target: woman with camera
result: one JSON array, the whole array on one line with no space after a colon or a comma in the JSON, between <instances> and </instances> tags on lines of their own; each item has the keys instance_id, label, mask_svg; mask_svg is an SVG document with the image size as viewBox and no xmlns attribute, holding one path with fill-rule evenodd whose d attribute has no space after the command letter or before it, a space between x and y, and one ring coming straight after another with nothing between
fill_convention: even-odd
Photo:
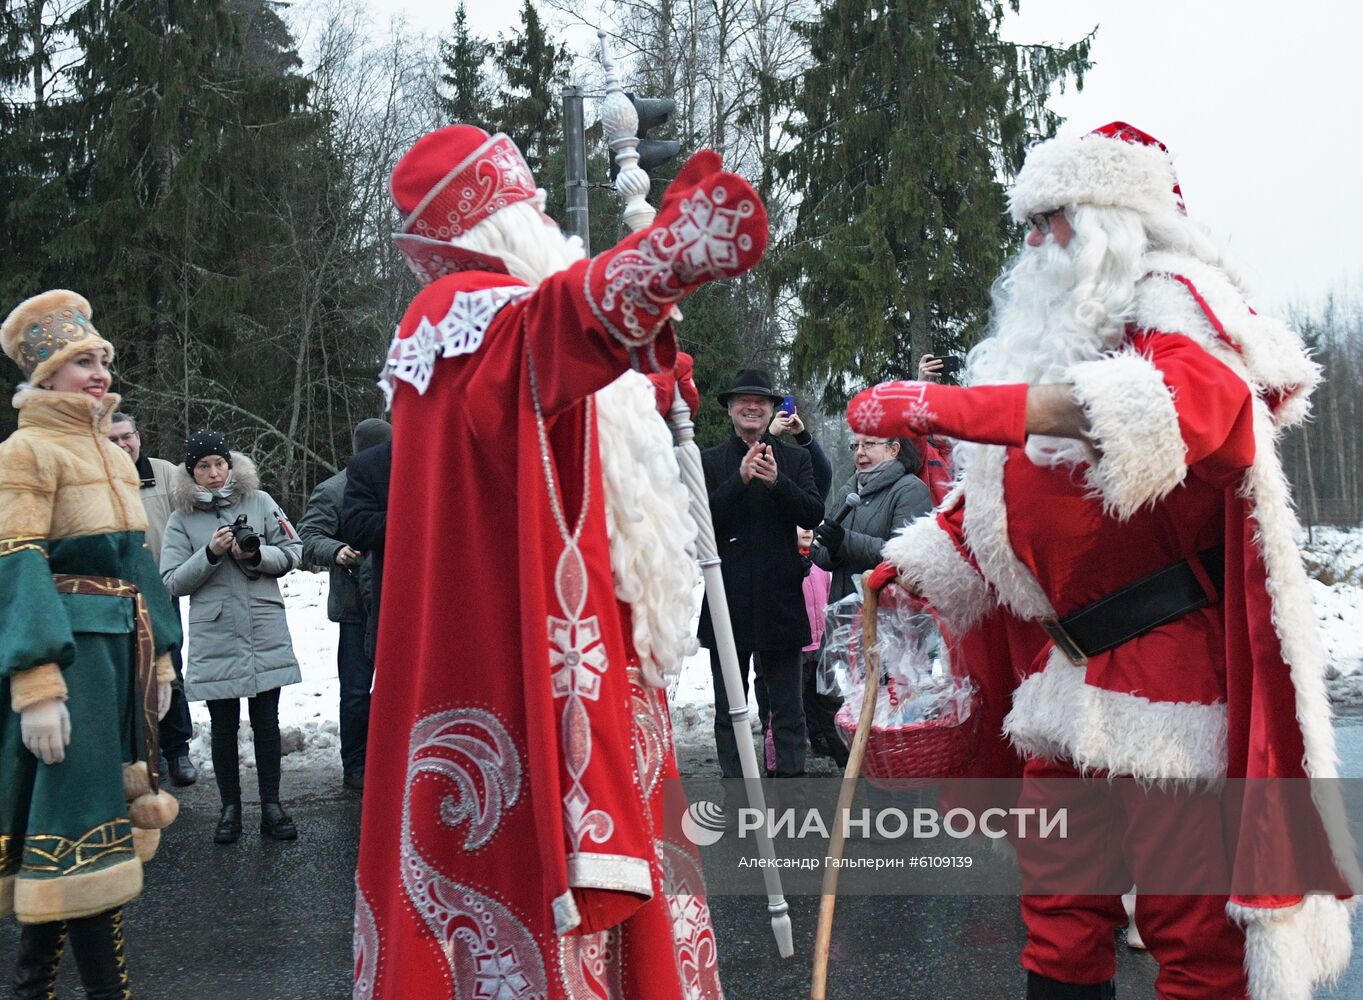
<instances>
[{"instance_id":1,"label":"woman with camera","mask_svg":"<svg viewBox=\"0 0 1363 1000\"><path fill-rule=\"evenodd\" d=\"M269 494L260 489L255 466L248 458L229 449L222 435L205 429L188 437L184 470L172 487L173 512L166 527L160 570L167 589L176 597L189 595L189 648L185 671L186 698L207 701L211 722L213 766L223 808L214 836L217 844L237 841L242 821L237 737L240 718L240 699L245 697L254 738L263 833L281 841L297 838L297 828L279 804L281 745L278 717L280 688L302 680L288 628L283 600L277 580L302 562L302 543L290 522Z\"/></svg>"}]
</instances>

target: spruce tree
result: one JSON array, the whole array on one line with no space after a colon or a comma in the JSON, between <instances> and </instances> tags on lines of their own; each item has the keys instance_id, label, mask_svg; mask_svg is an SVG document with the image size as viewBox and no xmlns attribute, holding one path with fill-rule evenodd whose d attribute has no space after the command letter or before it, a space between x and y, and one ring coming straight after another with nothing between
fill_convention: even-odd
<instances>
[{"instance_id":1,"label":"spruce tree","mask_svg":"<svg viewBox=\"0 0 1363 1000\"><path fill-rule=\"evenodd\" d=\"M524 0L519 28L495 47L494 60L503 78L492 114L497 131L505 132L516 142L537 179L550 193L550 214L561 219L564 200L561 179L564 175L561 88L567 83L570 59L565 45L556 46L549 40L532 0Z\"/></svg>"},{"instance_id":2,"label":"spruce tree","mask_svg":"<svg viewBox=\"0 0 1363 1000\"><path fill-rule=\"evenodd\" d=\"M998 36L1005 5L991 0L827 0L817 21L799 27L810 46L811 64L791 88L793 149L780 160L780 172L801 198L793 234L778 251L780 278L801 304L793 346L794 375L824 384L824 404L839 408L854 388L885 378L912 377L922 352L960 349L976 338L987 317L989 290L1019 232L1006 217L1003 181L1017 172L1029 142L1052 134L1060 121L1045 105L1050 92L1072 78L1081 86L1093 34L1067 47L1008 44ZM1015 13L1021 0L1007 0Z\"/></svg>"},{"instance_id":3,"label":"spruce tree","mask_svg":"<svg viewBox=\"0 0 1363 1000\"><path fill-rule=\"evenodd\" d=\"M468 28L465 3L461 0L458 6L451 37L439 43L440 80L444 87L437 90L437 104L449 123L466 123L485 127L490 109L490 89L485 65L492 50L486 41L472 34Z\"/></svg>"}]
</instances>

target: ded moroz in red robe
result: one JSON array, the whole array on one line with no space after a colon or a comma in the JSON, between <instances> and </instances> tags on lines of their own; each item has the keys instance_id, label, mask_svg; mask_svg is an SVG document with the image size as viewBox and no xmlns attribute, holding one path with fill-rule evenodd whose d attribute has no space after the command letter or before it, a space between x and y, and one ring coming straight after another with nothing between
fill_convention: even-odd
<instances>
[{"instance_id":1,"label":"ded moroz in red robe","mask_svg":"<svg viewBox=\"0 0 1363 1000\"><path fill-rule=\"evenodd\" d=\"M692 160L669 192L654 228L529 287L504 274L464 271L435 280L417 296L401 322L389 363L394 433L386 560L356 898L356 998L719 998L715 945L695 860L660 843L660 779L676 773L663 693L640 685L624 608L614 595L592 395L637 362L670 366L675 350L666 310L701 283L745 271L760 259L766 240L765 212L751 188L706 153Z\"/></svg>"}]
</instances>

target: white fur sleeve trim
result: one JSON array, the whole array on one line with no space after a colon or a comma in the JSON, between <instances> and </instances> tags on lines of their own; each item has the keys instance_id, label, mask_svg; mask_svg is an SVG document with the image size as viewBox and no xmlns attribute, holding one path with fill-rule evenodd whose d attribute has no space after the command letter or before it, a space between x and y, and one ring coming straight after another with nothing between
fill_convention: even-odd
<instances>
[{"instance_id":1,"label":"white fur sleeve trim","mask_svg":"<svg viewBox=\"0 0 1363 1000\"><path fill-rule=\"evenodd\" d=\"M1155 783L1195 784L1224 778L1227 764L1227 712L1225 703L1157 702L1137 695L1107 690L1086 684L1084 668L1075 666L1053 648L1043 671L1027 677L1015 691L1012 708L1004 723L1004 731L1015 746L1032 756L1067 760L1082 772L1104 771Z\"/></svg>"},{"instance_id":2,"label":"white fur sleeve trim","mask_svg":"<svg viewBox=\"0 0 1363 1000\"><path fill-rule=\"evenodd\" d=\"M938 523L934 514L928 514L910 523L895 533L882 547L882 557L899 567L900 574L915 585L922 596L933 604L949 627L958 634L971 628L991 610L995 603L984 579L961 555L947 533Z\"/></svg>"},{"instance_id":3,"label":"white fur sleeve trim","mask_svg":"<svg viewBox=\"0 0 1363 1000\"><path fill-rule=\"evenodd\" d=\"M1130 351L1111 357L1075 365L1068 370L1076 401L1082 406L1090 426L1090 437L1099 455L1087 473L1087 484L1101 497L1105 512L1123 520L1143 507L1154 504L1182 483L1187 471L1186 450L1173 397L1160 372L1150 360Z\"/></svg>"},{"instance_id":4,"label":"white fur sleeve trim","mask_svg":"<svg viewBox=\"0 0 1363 1000\"><path fill-rule=\"evenodd\" d=\"M1335 982L1349 966L1351 947L1350 919L1357 901L1340 901L1332 896L1315 895L1306 897L1299 905L1280 909L1250 907L1228 902L1226 909L1228 916L1245 930L1245 966L1250 996L1255 1000L1310 1000L1315 985Z\"/></svg>"},{"instance_id":5,"label":"white fur sleeve trim","mask_svg":"<svg viewBox=\"0 0 1363 1000\"><path fill-rule=\"evenodd\" d=\"M424 316L413 334L407 338L400 337L401 327L395 332L378 384L385 397L386 408L391 408L397 381L411 383L422 396L430 385L436 359L474 353L480 348L487 330L498 312L507 305L532 293L533 289L522 286L499 286L470 292L455 292L446 316L433 324Z\"/></svg>"}]
</instances>

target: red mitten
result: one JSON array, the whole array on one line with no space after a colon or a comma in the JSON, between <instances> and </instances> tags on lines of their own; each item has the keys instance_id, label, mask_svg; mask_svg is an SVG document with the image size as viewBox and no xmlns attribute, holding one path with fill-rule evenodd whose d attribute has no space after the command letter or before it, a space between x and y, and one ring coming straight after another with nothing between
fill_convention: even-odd
<instances>
[{"instance_id":1,"label":"red mitten","mask_svg":"<svg viewBox=\"0 0 1363 1000\"><path fill-rule=\"evenodd\" d=\"M675 368L676 381L679 387L683 400L687 405L693 418L700 407L700 395L694 379L694 364L692 356L684 352L678 352Z\"/></svg>"},{"instance_id":2,"label":"red mitten","mask_svg":"<svg viewBox=\"0 0 1363 1000\"><path fill-rule=\"evenodd\" d=\"M919 381L896 381L877 385L854 396L847 409L847 420L853 432L888 437L936 433L965 441L1021 447L1026 441L1026 408L1028 387L1024 384L959 387Z\"/></svg>"},{"instance_id":3,"label":"red mitten","mask_svg":"<svg viewBox=\"0 0 1363 1000\"><path fill-rule=\"evenodd\" d=\"M657 408L661 416L666 420L672 407L676 382L675 370L665 369L661 371L646 373L654 388Z\"/></svg>"},{"instance_id":4,"label":"red mitten","mask_svg":"<svg viewBox=\"0 0 1363 1000\"><path fill-rule=\"evenodd\" d=\"M887 561L882 561L871 572L869 577L865 582L865 586L878 593L894 582L899 573L899 569L894 563Z\"/></svg>"},{"instance_id":5,"label":"red mitten","mask_svg":"<svg viewBox=\"0 0 1363 1000\"><path fill-rule=\"evenodd\" d=\"M669 315L674 304L709 281L733 277L753 268L761 259L769 239L765 205L750 184L738 175L720 170L719 157L706 150L694 155L668 190L653 225L627 237L615 247L590 259L583 287L588 304L603 328L621 343L633 349L651 342Z\"/></svg>"}]
</instances>

